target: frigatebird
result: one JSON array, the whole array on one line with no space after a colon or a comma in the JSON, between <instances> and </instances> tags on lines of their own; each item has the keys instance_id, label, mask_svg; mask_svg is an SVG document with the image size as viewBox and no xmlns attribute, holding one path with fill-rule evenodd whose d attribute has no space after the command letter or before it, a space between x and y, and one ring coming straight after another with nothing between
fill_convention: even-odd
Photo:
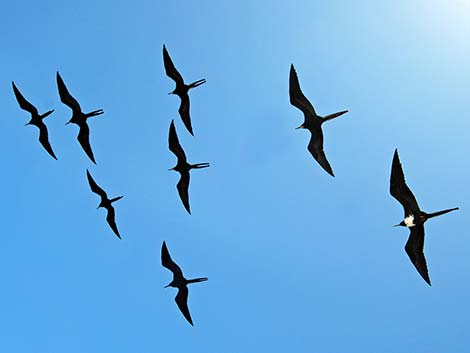
<instances>
[{"instance_id":1,"label":"frigatebird","mask_svg":"<svg viewBox=\"0 0 470 353\"><path fill-rule=\"evenodd\" d=\"M431 285L424 253L424 224L428 219L445 214L452 211L460 209L458 207L444 210L432 213L427 213L421 210L418 205L416 199L406 183L399 157L396 149L394 155L392 165L390 181L390 194L404 207L404 220L394 226L402 226L410 228L410 234L407 242L405 246L405 250L413 264L423 279L430 285Z\"/></svg>"},{"instance_id":2,"label":"frigatebird","mask_svg":"<svg viewBox=\"0 0 470 353\"><path fill-rule=\"evenodd\" d=\"M175 298L175 302L176 302L180 310L188 322L193 325L187 302L188 296L188 290L187 285L193 283L206 281L209 279L207 277L192 279L186 279L183 274L181 269L171 258L166 245L165 241L163 241L161 253L162 266L170 270L173 274L173 280L164 288L170 287L178 288L178 292Z\"/></svg>"},{"instance_id":3,"label":"frigatebird","mask_svg":"<svg viewBox=\"0 0 470 353\"><path fill-rule=\"evenodd\" d=\"M46 126L43 121L43 119L50 115L54 110L50 110L45 113L41 115L38 112L37 108L27 101L18 89L12 80L12 85L15 96L21 109L25 110L31 114L31 118L29 122L24 125L36 125L39 129L39 141L44 148L53 158L57 160L49 141L48 136L48 131Z\"/></svg>"},{"instance_id":4,"label":"frigatebird","mask_svg":"<svg viewBox=\"0 0 470 353\"><path fill-rule=\"evenodd\" d=\"M297 74L294 68L293 64L291 64L289 82L289 87L290 103L302 111L304 115L304 123L295 129L306 129L310 131L311 137L308 147L309 151L315 159L327 173L334 177L333 171L326 157L323 147L323 139L322 124L327 121L331 120L348 112L348 110L342 111L322 117L316 114L314 107L304 95L301 90Z\"/></svg>"},{"instance_id":5,"label":"frigatebird","mask_svg":"<svg viewBox=\"0 0 470 353\"><path fill-rule=\"evenodd\" d=\"M107 215L106 219L109 225L118 238L121 239L115 220L115 211L112 205L113 202L120 200L124 196L120 196L110 199L109 199L105 191L100 187L96 183L87 169L87 178L92 192L98 194L101 198L100 205L96 208L98 209L101 207L107 209Z\"/></svg>"},{"instance_id":6,"label":"frigatebird","mask_svg":"<svg viewBox=\"0 0 470 353\"><path fill-rule=\"evenodd\" d=\"M89 135L90 131L87 122L87 118L103 114L105 112L101 109L95 110L91 112L87 113L83 113L80 106L78 102L69 92L63 80L57 71L57 82L59 94L61 102L68 106L72 109L72 118L65 124L73 123L79 126L79 132L77 138L80 144L87 155L94 164L96 164L92 149L90 143L89 139Z\"/></svg>"},{"instance_id":7,"label":"frigatebird","mask_svg":"<svg viewBox=\"0 0 470 353\"><path fill-rule=\"evenodd\" d=\"M206 81L205 79L201 79L187 85L185 84L183 79L181 75L175 67L169 55L165 45L163 45L163 54L164 64L166 75L175 81L176 85L175 89L168 94L174 94L179 96L181 100L180 106L178 111L183 122L185 126L191 135L195 135L193 133L190 116L190 102L188 92L189 90L205 83Z\"/></svg>"},{"instance_id":8,"label":"frigatebird","mask_svg":"<svg viewBox=\"0 0 470 353\"><path fill-rule=\"evenodd\" d=\"M180 173L181 175L179 182L177 184L177 190L185 208L189 214L191 214L190 209L188 192L190 179L190 173L189 173L191 169L197 169L209 167L209 163L205 163L191 164L187 163L187 161L185 153L179 142L177 134L175 128L173 119L170 124L169 133L169 147L170 151L176 155L177 159L177 165L169 170L174 170Z\"/></svg>"}]
</instances>

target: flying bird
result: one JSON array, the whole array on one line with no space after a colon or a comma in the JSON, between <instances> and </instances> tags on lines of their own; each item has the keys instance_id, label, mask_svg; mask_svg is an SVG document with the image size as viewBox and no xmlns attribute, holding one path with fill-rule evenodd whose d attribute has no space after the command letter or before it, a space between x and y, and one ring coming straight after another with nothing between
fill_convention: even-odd
<instances>
[{"instance_id":1,"label":"flying bird","mask_svg":"<svg viewBox=\"0 0 470 353\"><path fill-rule=\"evenodd\" d=\"M187 163L187 161L185 153L179 142L177 134L175 128L173 119L169 129L169 147L170 151L176 155L177 159L177 165L169 170L174 170L180 173L181 175L179 182L177 184L177 190L185 208L189 214L191 214L190 209L188 192L190 179L190 173L189 173L191 169L197 169L209 167L209 163L205 163L191 164Z\"/></svg>"},{"instance_id":2,"label":"flying bird","mask_svg":"<svg viewBox=\"0 0 470 353\"><path fill-rule=\"evenodd\" d=\"M162 266L170 270L173 274L173 280L164 288L170 287L178 288L178 292L175 298L175 302L177 303L178 307L188 322L193 326L193 322L189 310L187 302L188 298L188 290L187 285L193 283L206 281L209 279L207 277L192 279L186 279L183 274L181 269L171 258L166 245L165 241L163 241L161 253Z\"/></svg>"},{"instance_id":3,"label":"flying bird","mask_svg":"<svg viewBox=\"0 0 470 353\"><path fill-rule=\"evenodd\" d=\"M94 164L96 163L90 143L89 138L90 131L87 122L87 118L103 114L105 112L101 109L100 109L87 113L83 113L79 104L75 98L70 94L63 80L57 71L57 82L60 99L62 103L63 103L72 109L72 118L65 124L73 123L79 126L79 132L77 138L80 144L87 155Z\"/></svg>"},{"instance_id":4,"label":"flying bird","mask_svg":"<svg viewBox=\"0 0 470 353\"><path fill-rule=\"evenodd\" d=\"M41 115L38 112L37 108L27 101L18 89L12 80L12 85L15 96L21 109L25 110L31 114L31 120L25 125L36 125L39 129L39 141L44 148L53 158L57 160L49 141L47 128L43 121L43 119L50 115L54 110L47 111L47 112Z\"/></svg>"},{"instance_id":5,"label":"flying bird","mask_svg":"<svg viewBox=\"0 0 470 353\"><path fill-rule=\"evenodd\" d=\"M106 219L109 225L117 237L121 239L115 220L115 211L112 205L113 202L120 200L124 196L120 196L110 199L109 199L105 191L100 187L96 183L87 169L87 176L91 191L99 195L101 199L100 203L97 209L101 207L107 209L107 215Z\"/></svg>"},{"instance_id":6,"label":"flying bird","mask_svg":"<svg viewBox=\"0 0 470 353\"><path fill-rule=\"evenodd\" d=\"M304 123L295 129L305 129L309 130L311 134L311 138L307 148L315 159L327 173L334 177L333 171L326 157L323 147L323 139L322 124L327 121L331 120L348 112L348 110L342 111L322 117L316 114L314 107L304 95L301 90L297 74L292 63L290 69L289 87L290 103L302 111L304 115Z\"/></svg>"},{"instance_id":7,"label":"flying bird","mask_svg":"<svg viewBox=\"0 0 470 353\"><path fill-rule=\"evenodd\" d=\"M430 285L431 285L424 253L424 239L425 233L424 228L424 224L428 219L445 214L452 211L460 209L458 207L444 210L432 213L427 213L421 210L413 194L407 185L399 158L397 150L395 150L392 165L390 181L390 193L394 198L400 202L404 209L404 220L394 226L402 226L410 228L410 235L405 246L405 250L413 264L423 279Z\"/></svg>"},{"instance_id":8,"label":"flying bird","mask_svg":"<svg viewBox=\"0 0 470 353\"><path fill-rule=\"evenodd\" d=\"M163 54L164 64L166 75L175 81L176 85L175 89L168 94L174 94L179 96L181 100L180 106L178 111L183 122L185 126L192 136L193 134L194 136L191 124L190 113L190 102L188 92L189 90L205 83L206 81L205 79L201 79L187 85L185 84L183 79L181 75L175 67L169 55L165 45L163 45Z\"/></svg>"}]
</instances>

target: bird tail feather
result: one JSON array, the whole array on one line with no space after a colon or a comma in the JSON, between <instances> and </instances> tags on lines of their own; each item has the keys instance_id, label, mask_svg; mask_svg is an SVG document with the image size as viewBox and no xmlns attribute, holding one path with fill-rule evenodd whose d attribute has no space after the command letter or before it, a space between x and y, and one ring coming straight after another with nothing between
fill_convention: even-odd
<instances>
[{"instance_id":1,"label":"bird tail feather","mask_svg":"<svg viewBox=\"0 0 470 353\"><path fill-rule=\"evenodd\" d=\"M198 80L189 84L189 89L194 88L205 83L206 81L205 79L202 79Z\"/></svg>"},{"instance_id":2,"label":"bird tail feather","mask_svg":"<svg viewBox=\"0 0 470 353\"><path fill-rule=\"evenodd\" d=\"M188 285L189 284L192 283L196 283L206 281L209 279L206 277L204 277L202 278L191 279L187 280Z\"/></svg>"},{"instance_id":3,"label":"bird tail feather","mask_svg":"<svg viewBox=\"0 0 470 353\"><path fill-rule=\"evenodd\" d=\"M331 120L340 116L348 112L348 110L344 110L346 111L342 111L328 115L324 117L323 118L323 122L330 120Z\"/></svg>"}]
</instances>

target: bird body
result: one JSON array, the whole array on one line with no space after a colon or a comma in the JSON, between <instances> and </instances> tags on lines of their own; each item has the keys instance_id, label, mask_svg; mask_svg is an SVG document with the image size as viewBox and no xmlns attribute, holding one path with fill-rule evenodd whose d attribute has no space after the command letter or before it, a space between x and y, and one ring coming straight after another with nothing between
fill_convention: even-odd
<instances>
[{"instance_id":1,"label":"bird body","mask_svg":"<svg viewBox=\"0 0 470 353\"><path fill-rule=\"evenodd\" d=\"M120 200L124 196L120 196L110 199L109 199L105 191L100 187L96 183L87 169L87 177L91 190L95 193L99 195L101 199L99 204L97 208L105 208L107 211L107 215L106 219L110 227L118 238L121 239L121 237L116 224L115 219L115 211L112 205L113 202Z\"/></svg>"},{"instance_id":2,"label":"bird body","mask_svg":"<svg viewBox=\"0 0 470 353\"><path fill-rule=\"evenodd\" d=\"M181 101L180 106L178 111L183 122L185 126L192 136L193 132L190 115L190 102L188 93L190 89L194 88L206 82L205 78L193 82L188 85L184 83L184 79L175 67L164 44L163 46L163 55L165 71L168 77L174 81L176 85L174 90L169 93L179 96Z\"/></svg>"},{"instance_id":3,"label":"bird body","mask_svg":"<svg viewBox=\"0 0 470 353\"><path fill-rule=\"evenodd\" d=\"M322 124L327 121L331 120L348 112L347 110L328 115L324 117L317 115L313 106L305 96L301 90L297 74L293 65L291 64L289 82L289 92L291 104L301 110L304 115L304 123L296 129L305 129L309 130L311 134L311 138L307 148L314 158L328 174L334 177L333 171L326 157L323 147L323 139Z\"/></svg>"},{"instance_id":4,"label":"bird body","mask_svg":"<svg viewBox=\"0 0 470 353\"><path fill-rule=\"evenodd\" d=\"M72 112L72 117L66 124L74 123L79 126L79 131L77 139L85 152L92 162L96 164L93 152L90 144L89 137L90 131L87 123L87 119L91 117L103 114L105 112L101 109L95 110L91 112L87 113L83 113L80 106L78 102L69 92L63 80L58 71L56 76L57 80L58 89L60 98L62 102L71 108Z\"/></svg>"},{"instance_id":5,"label":"bird body","mask_svg":"<svg viewBox=\"0 0 470 353\"><path fill-rule=\"evenodd\" d=\"M192 169L197 169L209 167L209 163L205 163L189 164L186 157L185 153L179 142L173 119L170 124L169 133L169 147L170 151L174 153L177 158L177 162L176 166L170 169L178 172L181 176L179 181L177 184L177 189L181 200L185 208L189 214L191 214L189 200L189 193L190 171Z\"/></svg>"},{"instance_id":6,"label":"bird body","mask_svg":"<svg viewBox=\"0 0 470 353\"><path fill-rule=\"evenodd\" d=\"M193 283L203 282L208 280L208 278L204 277L192 279L186 279L183 274L181 268L172 260L166 245L165 240L162 245L161 256L162 266L170 270L173 274L173 280L164 288L171 287L178 288L178 292L175 298L175 302L177 303L178 307L184 316L191 325L193 325L193 323L189 310L187 303L188 295L188 290L187 285Z\"/></svg>"},{"instance_id":7,"label":"bird body","mask_svg":"<svg viewBox=\"0 0 470 353\"><path fill-rule=\"evenodd\" d=\"M48 131L46 126L43 121L43 119L50 115L55 110L50 110L45 113L41 115L38 111L36 107L32 105L29 101L27 101L16 86L12 80L12 85L15 96L20 107L22 109L29 112L31 115L31 120L25 125L33 125L39 128L39 141L44 148L53 158L57 160L57 158L50 144L48 136Z\"/></svg>"},{"instance_id":8,"label":"bird body","mask_svg":"<svg viewBox=\"0 0 470 353\"><path fill-rule=\"evenodd\" d=\"M426 282L431 285L424 253L424 236L425 238L424 224L427 220L459 209L455 208L447 209L431 213L427 213L421 210L413 194L406 183L397 150L395 150L392 166L390 181L390 192L392 196L400 202L404 209L404 218L400 223L394 226L401 226L410 228L410 235L405 246L405 250L411 261L419 273Z\"/></svg>"}]
</instances>

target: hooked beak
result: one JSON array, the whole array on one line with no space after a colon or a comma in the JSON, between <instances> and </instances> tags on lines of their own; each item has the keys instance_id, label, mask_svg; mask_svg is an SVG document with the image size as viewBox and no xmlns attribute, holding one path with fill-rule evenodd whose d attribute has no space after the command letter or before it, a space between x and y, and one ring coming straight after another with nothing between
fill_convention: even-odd
<instances>
[{"instance_id":1,"label":"hooked beak","mask_svg":"<svg viewBox=\"0 0 470 353\"><path fill-rule=\"evenodd\" d=\"M71 121L68 121L68 122L64 124L67 125L71 123Z\"/></svg>"},{"instance_id":2,"label":"hooked beak","mask_svg":"<svg viewBox=\"0 0 470 353\"><path fill-rule=\"evenodd\" d=\"M170 286L169 284L164 287L165 288L166 288Z\"/></svg>"},{"instance_id":3,"label":"hooked beak","mask_svg":"<svg viewBox=\"0 0 470 353\"><path fill-rule=\"evenodd\" d=\"M174 94L173 90L172 92L169 92L168 95L170 95Z\"/></svg>"},{"instance_id":4,"label":"hooked beak","mask_svg":"<svg viewBox=\"0 0 470 353\"><path fill-rule=\"evenodd\" d=\"M175 167L171 168L167 170L169 171L175 170Z\"/></svg>"},{"instance_id":5,"label":"hooked beak","mask_svg":"<svg viewBox=\"0 0 470 353\"><path fill-rule=\"evenodd\" d=\"M393 227L397 227L402 225L400 224L395 224L397 225L393 225Z\"/></svg>"},{"instance_id":6,"label":"hooked beak","mask_svg":"<svg viewBox=\"0 0 470 353\"><path fill-rule=\"evenodd\" d=\"M304 126L303 124L295 128L297 131L297 129L301 129L305 127Z\"/></svg>"},{"instance_id":7,"label":"hooked beak","mask_svg":"<svg viewBox=\"0 0 470 353\"><path fill-rule=\"evenodd\" d=\"M98 210L101 206L98 206L96 209Z\"/></svg>"},{"instance_id":8,"label":"hooked beak","mask_svg":"<svg viewBox=\"0 0 470 353\"><path fill-rule=\"evenodd\" d=\"M27 123L23 126L27 126L32 124L29 122Z\"/></svg>"}]
</instances>

